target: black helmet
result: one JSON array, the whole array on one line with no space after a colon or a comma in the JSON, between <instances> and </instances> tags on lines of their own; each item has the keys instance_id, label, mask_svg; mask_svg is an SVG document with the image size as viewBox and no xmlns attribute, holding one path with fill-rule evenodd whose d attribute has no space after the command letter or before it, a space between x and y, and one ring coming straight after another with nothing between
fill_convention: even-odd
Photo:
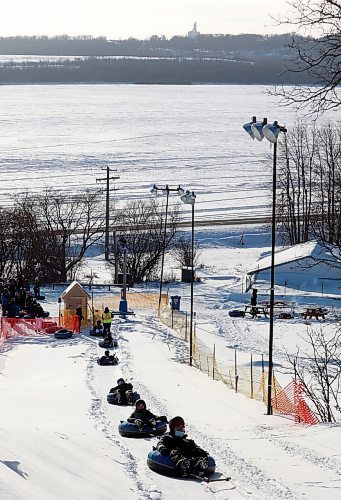
<instances>
[{"instance_id":1,"label":"black helmet","mask_svg":"<svg viewBox=\"0 0 341 500\"><path fill-rule=\"evenodd\" d=\"M144 404L143 405L146 410L146 404L144 400L140 399L138 399L135 403L135 407L137 408L140 404Z\"/></svg>"},{"instance_id":2,"label":"black helmet","mask_svg":"<svg viewBox=\"0 0 341 500\"><path fill-rule=\"evenodd\" d=\"M120 385L126 382L125 381L123 378L119 378L117 381L117 385Z\"/></svg>"}]
</instances>

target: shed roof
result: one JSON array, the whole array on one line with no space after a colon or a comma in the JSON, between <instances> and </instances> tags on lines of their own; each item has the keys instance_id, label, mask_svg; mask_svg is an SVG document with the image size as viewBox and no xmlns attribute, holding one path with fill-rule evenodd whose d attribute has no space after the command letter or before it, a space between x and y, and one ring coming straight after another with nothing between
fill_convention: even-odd
<instances>
[{"instance_id":1,"label":"shed roof","mask_svg":"<svg viewBox=\"0 0 341 500\"><path fill-rule=\"evenodd\" d=\"M85 296L85 295L89 298L91 297L77 281L72 281L69 286L65 289L61 295L62 299L63 298L71 292L77 290L80 294Z\"/></svg>"},{"instance_id":2,"label":"shed roof","mask_svg":"<svg viewBox=\"0 0 341 500\"><path fill-rule=\"evenodd\" d=\"M286 248L275 253L275 266L279 266L288 263L308 258L312 258L322 260L327 260L329 261L334 260L328 252L320 245L318 241L314 240ZM271 254L259 259L253 266L248 269L247 274L253 274L259 271L265 270L271 268Z\"/></svg>"}]
</instances>

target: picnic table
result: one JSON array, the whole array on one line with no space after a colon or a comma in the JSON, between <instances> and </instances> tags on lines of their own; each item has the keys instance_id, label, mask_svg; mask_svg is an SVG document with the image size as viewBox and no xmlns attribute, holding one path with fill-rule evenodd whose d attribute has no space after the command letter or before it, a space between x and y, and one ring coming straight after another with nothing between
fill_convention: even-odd
<instances>
[{"instance_id":1,"label":"picnic table","mask_svg":"<svg viewBox=\"0 0 341 500\"><path fill-rule=\"evenodd\" d=\"M328 312L328 310L320 307L310 308L310 307L305 309L307 310L303 313L301 314L303 315L305 320L308 319L312 319L314 316L318 321L320 317L325 320L325 316Z\"/></svg>"},{"instance_id":2,"label":"picnic table","mask_svg":"<svg viewBox=\"0 0 341 500\"><path fill-rule=\"evenodd\" d=\"M257 306L245 305L245 313L250 313L253 318L258 316L259 315L264 315L267 319L268 315L268 311L266 306L256 305Z\"/></svg>"},{"instance_id":3,"label":"picnic table","mask_svg":"<svg viewBox=\"0 0 341 500\"><path fill-rule=\"evenodd\" d=\"M296 302L292 301L279 300L275 300L274 303L274 310L281 310L290 309L292 312L293 313L296 306L297 306ZM269 311L270 306L270 302L268 301L264 301L263 300L262 305L265 305L268 309Z\"/></svg>"}]
</instances>

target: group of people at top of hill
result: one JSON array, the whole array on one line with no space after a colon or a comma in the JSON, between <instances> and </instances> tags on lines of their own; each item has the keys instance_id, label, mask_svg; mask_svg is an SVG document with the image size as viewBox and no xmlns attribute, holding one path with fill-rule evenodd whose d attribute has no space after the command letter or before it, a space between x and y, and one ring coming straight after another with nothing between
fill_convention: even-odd
<instances>
[{"instance_id":1,"label":"group of people at top of hill","mask_svg":"<svg viewBox=\"0 0 341 500\"><path fill-rule=\"evenodd\" d=\"M192 473L203 476L208 467L208 453L196 444L194 440L188 438L185 429L185 420L180 416L175 416L169 422L169 431L160 437L155 449L163 456L169 456L174 463L176 469L181 476L187 476ZM167 417L163 416L157 416L150 411L143 399L138 399L135 404L135 409L131 414L127 421L134 424L141 430L146 426L150 426L154 432L156 429L157 421L168 422ZM131 383L127 383L123 378L119 378L117 386L112 389L119 393L119 397L124 399L127 391L132 391L133 387Z\"/></svg>"},{"instance_id":2,"label":"group of people at top of hill","mask_svg":"<svg viewBox=\"0 0 341 500\"><path fill-rule=\"evenodd\" d=\"M36 279L33 289L33 293L31 292L29 283L20 276L16 279L12 278L7 280L0 278L0 299L2 310L2 314L4 317L15 318L22 317L37 318L42 318L45 316L43 308L37 300L40 295L40 288L39 283Z\"/></svg>"}]
</instances>

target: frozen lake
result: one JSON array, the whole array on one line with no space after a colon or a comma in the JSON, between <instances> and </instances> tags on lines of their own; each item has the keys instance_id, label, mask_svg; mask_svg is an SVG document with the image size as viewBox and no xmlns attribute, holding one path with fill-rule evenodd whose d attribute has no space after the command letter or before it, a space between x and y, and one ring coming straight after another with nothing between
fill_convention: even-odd
<instances>
[{"instance_id":1,"label":"frozen lake","mask_svg":"<svg viewBox=\"0 0 341 500\"><path fill-rule=\"evenodd\" d=\"M275 119L289 127L296 119L293 111L279 106L275 99L267 95L265 86L215 86L85 85L48 85L0 86L0 179L1 183L0 204L9 203L9 197L25 190L40 189L48 186L73 191L96 187L96 179L105 177L102 169L109 164L121 178L114 183L119 190L111 194L120 203L128 199L148 197L151 184L168 184L174 187L179 184L197 193L196 214L199 219L228 218L269 214L267 198L271 184L271 151L269 142L258 143L251 141L241 127L254 115L260 118L267 116L270 122ZM335 112L333 118L341 118Z\"/></svg>"}]
</instances>

